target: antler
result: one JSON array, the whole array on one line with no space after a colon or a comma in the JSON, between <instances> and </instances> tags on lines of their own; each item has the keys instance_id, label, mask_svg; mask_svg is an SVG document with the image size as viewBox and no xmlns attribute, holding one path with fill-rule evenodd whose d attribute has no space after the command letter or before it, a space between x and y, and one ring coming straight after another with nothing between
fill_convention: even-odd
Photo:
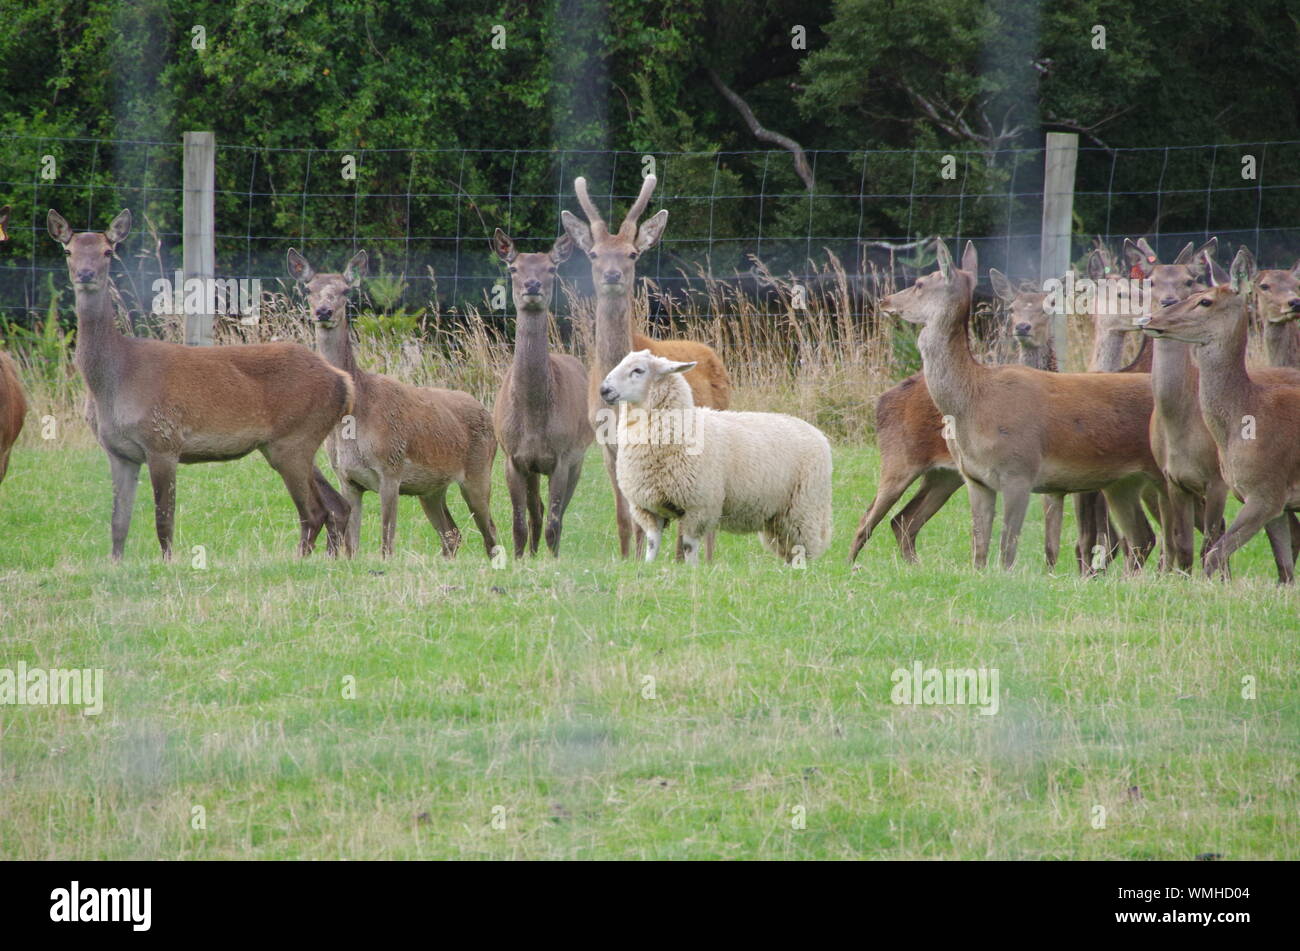
<instances>
[{"instance_id":1,"label":"antler","mask_svg":"<svg viewBox=\"0 0 1300 951\"><path fill-rule=\"evenodd\" d=\"M647 205L657 183L657 178L653 175L646 175L639 196L627 214L620 227L618 233L620 237L631 240L636 236L638 222Z\"/></svg>"},{"instance_id":2,"label":"antler","mask_svg":"<svg viewBox=\"0 0 1300 951\"><path fill-rule=\"evenodd\" d=\"M604 220L597 208L590 198L588 192L585 177L576 177L574 184L576 196L588 220L593 232L601 232L608 233L608 229Z\"/></svg>"}]
</instances>

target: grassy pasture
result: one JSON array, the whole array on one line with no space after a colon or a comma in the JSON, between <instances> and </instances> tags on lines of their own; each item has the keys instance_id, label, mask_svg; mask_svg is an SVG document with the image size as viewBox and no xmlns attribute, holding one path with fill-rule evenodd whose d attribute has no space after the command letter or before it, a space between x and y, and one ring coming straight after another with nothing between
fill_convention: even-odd
<instances>
[{"instance_id":1,"label":"grassy pasture","mask_svg":"<svg viewBox=\"0 0 1300 951\"><path fill-rule=\"evenodd\" d=\"M460 498L451 506L468 539L455 562L435 556L435 537L414 500L403 499L395 559L378 559L378 498L369 494L362 555L350 562L292 557L296 528L287 494L260 457L180 470L175 564L159 563L147 479L142 482L124 564L108 563L108 464L98 448L44 448L27 439L0 490L0 666L105 668L105 711L95 718L62 706L0 706L0 858L1187 858L1209 851L1234 859L1300 856L1298 594L1279 589L1262 535L1240 554L1231 584L1148 574L1080 581L1066 563L1049 575L1041 557L1041 507L1032 506L1015 571L977 573L968 566L968 510L963 492L921 534L922 566L901 564L888 531L869 542L854 573L844 564L848 542L876 484L874 449L836 446L836 538L831 554L800 572L783 566L750 537L722 536L714 565L628 564L614 558L612 507L602 465L591 455L567 522L563 554L492 569ZM893 705L890 672L918 661L927 667L997 668L1001 708L991 717L970 706ZM494 517L508 538L509 500L498 483ZM202 545L208 567L192 567L191 547ZM1257 699L1242 699L1243 677L1254 677Z\"/></svg>"}]
</instances>

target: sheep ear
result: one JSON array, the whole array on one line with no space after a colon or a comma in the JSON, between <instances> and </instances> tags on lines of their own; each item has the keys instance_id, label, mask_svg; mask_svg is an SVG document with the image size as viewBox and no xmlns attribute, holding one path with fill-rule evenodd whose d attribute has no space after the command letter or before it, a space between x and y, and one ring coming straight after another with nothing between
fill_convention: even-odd
<instances>
[{"instance_id":1,"label":"sheep ear","mask_svg":"<svg viewBox=\"0 0 1300 951\"><path fill-rule=\"evenodd\" d=\"M590 226L565 209L561 214L561 222L565 231L582 251L590 252L593 246L593 239Z\"/></svg>"},{"instance_id":2,"label":"sheep ear","mask_svg":"<svg viewBox=\"0 0 1300 951\"><path fill-rule=\"evenodd\" d=\"M1006 276L1000 271L995 268L990 268L989 273L990 282L996 295L1005 302L1010 302L1016 297L1015 292Z\"/></svg>"},{"instance_id":3,"label":"sheep ear","mask_svg":"<svg viewBox=\"0 0 1300 951\"><path fill-rule=\"evenodd\" d=\"M952 281L952 273L954 269L954 265L949 251L945 243L940 238L936 243L936 257L939 270L946 282Z\"/></svg>"},{"instance_id":4,"label":"sheep ear","mask_svg":"<svg viewBox=\"0 0 1300 951\"><path fill-rule=\"evenodd\" d=\"M697 361L692 361L688 362L668 362L664 369L664 373L684 373L689 371L697 366Z\"/></svg>"},{"instance_id":5,"label":"sheep ear","mask_svg":"<svg viewBox=\"0 0 1300 951\"><path fill-rule=\"evenodd\" d=\"M305 283L311 280L315 273L313 268L302 254L291 248L287 251L287 269L290 276L300 282Z\"/></svg>"}]
</instances>

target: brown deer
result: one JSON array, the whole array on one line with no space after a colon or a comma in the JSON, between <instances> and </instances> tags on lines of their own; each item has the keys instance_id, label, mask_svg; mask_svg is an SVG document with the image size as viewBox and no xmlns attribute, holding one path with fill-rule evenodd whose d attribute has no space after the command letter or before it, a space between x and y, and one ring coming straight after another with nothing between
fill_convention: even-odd
<instances>
[{"instance_id":1,"label":"brown deer","mask_svg":"<svg viewBox=\"0 0 1300 951\"><path fill-rule=\"evenodd\" d=\"M587 415L587 369L573 356L547 352L550 307L558 266L570 257L574 243L567 233L560 237L549 252L519 253L512 239L498 228L493 241L496 254L508 267L516 313L515 357L504 374L493 412L496 433L506 458L506 480L512 502L515 557L522 557L526 546L534 556L538 550L544 514L539 478L548 476L549 510L545 518L545 536L549 551L558 556L564 514L580 478L585 454L595 435Z\"/></svg>"},{"instance_id":2,"label":"brown deer","mask_svg":"<svg viewBox=\"0 0 1300 951\"><path fill-rule=\"evenodd\" d=\"M412 386L359 368L352 342L347 311L349 293L362 281L368 265L365 250L355 253L342 273L317 273L304 256L292 248L287 253L288 274L305 287L319 352L356 387L352 418L343 420L326 438L327 453L351 508L347 526L345 548L350 557L358 548L364 491L378 492L381 505L381 557L388 558L393 552L399 495L415 495L440 538L442 555L453 558L462 541L445 500L449 485L457 484L481 533L489 558L497 545L497 534L490 510L491 473L497 447L490 414L469 394L452 390Z\"/></svg>"},{"instance_id":3,"label":"brown deer","mask_svg":"<svg viewBox=\"0 0 1300 951\"><path fill-rule=\"evenodd\" d=\"M1218 451L1224 479L1243 504L1228 530L1211 546L1202 560L1207 576L1226 576L1230 557L1262 528L1266 530L1282 584L1294 582L1294 554L1289 513L1300 509L1300 385L1262 382L1260 371L1247 371L1246 354L1249 320L1244 291L1249 268L1240 253L1233 261L1228 282L1221 283L1207 254L1203 263L1212 286L1141 320L1143 331L1159 340L1173 340L1196 346L1200 372L1198 384L1200 410Z\"/></svg>"},{"instance_id":4,"label":"brown deer","mask_svg":"<svg viewBox=\"0 0 1300 951\"><path fill-rule=\"evenodd\" d=\"M632 331L632 297L634 289L636 259L658 243L666 227L669 212L663 208L640 227L638 223L658 180L651 174L644 179L640 193L617 231L612 234L589 195L584 177L575 179L575 194L588 220L584 222L566 210L561 215L564 230L591 261L592 277L597 297L594 352L589 370L587 406L592 424L598 431L610 432L611 438L601 440L606 466L615 497L620 554L625 558L633 553L632 542L635 536L637 551L642 547L644 536L632 519L625 500L618 488L616 470L617 446L609 422L611 411L600 398L599 389L606 375L631 351L648 350L671 361L696 364L684 377L691 389L694 405L723 410L730 404L730 381L722 361L708 345L686 340L655 340ZM713 534L705 540L706 557L712 557ZM683 555L679 534L678 556Z\"/></svg>"},{"instance_id":5,"label":"brown deer","mask_svg":"<svg viewBox=\"0 0 1300 951\"><path fill-rule=\"evenodd\" d=\"M1300 368L1300 326L1296 323L1300 316L1300 260L1289 270L1271 269L1257 270L1253 256L1249 257L1248 267L1253 301L1263 324L1263 335L1268 362L1273 367Z\"/></svg>"},{"instance_id":6,"label":"brown deer","mask_svg":"<svg viewBox=\"0 0 1300 951\"><path fill-rule=\"evenodd\" d=\"M11 450L23 427L27 403L15 364L7 354L0 350L0 482L2 482L7 472ZM0 243L9 240L6 228L11 208L7 205L0 208Z\"/></svg>"},{"instance_id":7,"label":"brown deer","mask_svg":"<svg viewBox=\"0 0 1300 951\"><path fill-rule=\"evenodd\" d=\"M963 483L943 435L943 419L929 394L923 372L909 377L880 396L876 406L876 438L882 462L877 492L861 520L849 551L851 565L877 525L917 477L923 482L907 505L891 521L891 527L904 560L917 562L915 543L918 532ZM1047 294L1027 288L1015 289L1001 272L990 268L990 280L997 295L1006 303L1013 338L1016 342L1021 364L1055 370L1056 363L1049 320L1043 308ZM1063 503L1054 495L1044 495L1045 552L1049 567L1054 566L1058 556Z\"/></svg>"},{"instance_id":8,"label":"brown deer","mask_svg":"<svg viewBox=\"0 0 1300 951\"><path fill-rule=\"evenodd\" d=\"M1131 569L1138 568L1154 545L1154 538L1140 513L1142 484L1161 481L1144 432L1151 404L1149 378L1140 374L1059 374L1015 366L983 366L970 353L967 328L976 259L973 245L968 244L961 268L955 266L945 244L937 245L939 270L881 301L881 309L923 326L919 340L928 386L938 409L950 422L949 446L970 492L973 520L973 553L976 566L986 565L997 494L1005 497L1001 554L1004 568L1014 563L1019 532L1031 492L1055 494L1102 489L1132 548Z\"/></svg>"},{"instance_id":9,"label":"brown deer","mask_svg":"<svg viewBox=\"0 0 1300 951\"><path fill-rule=\"evenodd\" d=\"M109 267L116 248L130 233L132 217L128 209L117 214L106 232L74 233L64 217L50 209L47 222L50 235L64 247L75 296L78 327L75 361L93 401L94 433L108 455L113 478L112 558L120 561L127 537L141 464L148 465L155 500L156 529L164 560L171 559L177 464L234 460L258 449L283 480L297 508L300 522L299 555L309 555L322 526L327 528L329 553L337 553L349 507L313 465L316 451L339 418L352 409L352 382L306 348L288 343L218 347L195 347L122 335L116 327L109 291Z\"/></svg>"}]
</instances>

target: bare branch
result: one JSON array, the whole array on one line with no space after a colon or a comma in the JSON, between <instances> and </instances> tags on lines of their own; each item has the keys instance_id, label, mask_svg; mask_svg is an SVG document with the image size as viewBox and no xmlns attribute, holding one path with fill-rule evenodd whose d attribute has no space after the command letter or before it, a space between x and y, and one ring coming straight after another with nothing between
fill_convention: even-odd
<instances>
[{"instance_id":1,"label":"bare branch","mask_svg":"<svg viewBox=\"0 0 1300 951\"><path fill-rule=\"evenodd\" d=\"M814 176L801 145L789 137L765 128L760 124L749 105L736 93L726 85L712 68L706 67L706 72L712 83L719 92L738 112L754 136L759 140L778 145L792 153L796 171L810 193L816 189Z\"/></svg>"}]
</instances>

